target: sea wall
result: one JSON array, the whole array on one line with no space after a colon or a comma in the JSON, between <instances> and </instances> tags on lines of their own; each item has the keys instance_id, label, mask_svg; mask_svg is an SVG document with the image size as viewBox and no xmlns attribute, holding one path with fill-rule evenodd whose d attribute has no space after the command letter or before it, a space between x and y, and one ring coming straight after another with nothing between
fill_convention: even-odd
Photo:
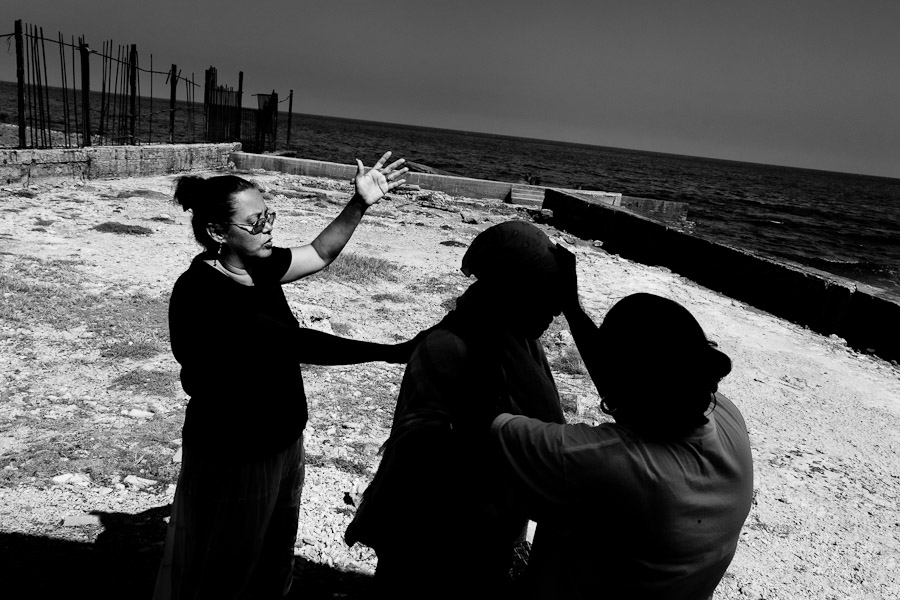
<instances>
[{"instance_id":1,"label":"sea wall","mask_svg":"<svg viewBox=\"0 0 900 600\"><path fill-rule=\"evenodd\" d=\"M221 169L228 166L231 153L241 148L239 143L219 144L189 144L126 146L111 146L57 149L18 149L0 148L0 185L27 185L36 180L44 181L56 179L89 179L110 177L149 176L195 170Z\"/></svg>"},{"instance_id":2,"label":"sea wall","mask_svg":"<svg viewBox=\"0 0 900 600\"><path fill-rule=\"evenodd\" d=\"M552 224L581 238L603 241L604 249L640 263L663 266L700 284L826 335L836 334L858 349L874 353L888 360L900 360L900 305L879 295L878 290L811 268L777 261L680 231L663 223L657 222L624 208L587 201L573 194L547 189L543 208L552 211Z\"/></svg>"},{"instance_id":3,"label":"sea wall","mask_svg":"<svg viewBox=\"0 0 900 600\"><path fill-rule=\"evenodd\" d=\"M238 152L231 154L231 160L237 169L261 169L314 177L324 177L336 179L352 179L356 173L356 166L314 160ZM479 199L506 199L510 194L512 184L494 181L426 173L408 172L405 177L408 184L417 185L424 189L444 192L450 195Z\"/></svg>"},{"instance_id":4,"label":"sea wall","mask_svg":"<svg viewBox=\"0 0 900 600\"><path fill-rule=\"evenodd\" d=\"M516 203L512 192L514 187L521 190L531 190L543 192L546 188L542 187L430 173L408 172L405 177L407 183L428 190L440 191L450 195L476 199L493 199ZM230 157L236 168L245 170L260 169L313 177L323 177L337 179L352 179L356 172L356 166L315 160L239 152L234 152ZM621 194L616 194L601 192L589 192L596 198L612 203L621 198ZM524 204L533 204L524 200Z\"/></svg>"}]
</instances>

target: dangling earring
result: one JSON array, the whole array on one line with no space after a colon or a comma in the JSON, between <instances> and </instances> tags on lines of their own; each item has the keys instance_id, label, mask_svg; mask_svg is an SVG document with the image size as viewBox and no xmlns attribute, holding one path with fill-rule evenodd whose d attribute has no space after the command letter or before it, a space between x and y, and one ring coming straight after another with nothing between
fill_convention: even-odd
<instances>
[{"instance_id":1,"label":"dangling earring","mask_svg":"<svg viewBox=\"0 0 900 600\"><path fill-rule=\"evenodd\" d=\"M218 261L220 260L222 249L223 243L221 242L220 241L214 259L214 267L218 266Z\"/></svg>"},{"instance_id":2,"label":"dangling earring","mask_svg":"<svg viewBox=\"0 0 900 600\"><path fill-rule=\"evenodd\" d=\"M601 399L601 410L606 414L614 417L616 412L618 408L616 405L610 406L606 399Z\"/></svg>"}]
</instances>

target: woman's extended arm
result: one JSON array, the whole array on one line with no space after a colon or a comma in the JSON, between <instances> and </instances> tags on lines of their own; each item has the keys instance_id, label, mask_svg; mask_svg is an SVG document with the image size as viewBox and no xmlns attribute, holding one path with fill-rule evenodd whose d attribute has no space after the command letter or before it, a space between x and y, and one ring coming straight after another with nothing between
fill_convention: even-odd
<instances>
[{"instance_id":1,"label":"woman's extended arm","mask_svg":"<svg viewBox=\"0 0 900 600\"><path fill-rule=\"evenodd\" d=\"M400 167L406 159L400 159L386 166L384 164L392 153L387 151L375 164L372 169L366 171L361 161L357 159L358 170L354 180L355 192L352 198L341 212L310 244L292 248L292 262L280 282L287 283L322 270L338 256L352 235L368 207L380 200L386 193L404 183L406 179L398 179L409 169Z\"/></svg>"},{"instance_id":2,"label":"woman's extended arm","mask_svg":"<svg viewBox=\"0 0 900 600\"><path fill-rule=\"evenodd\" d=\"M415 347L421 339L421 334L405 342L394 344L383 344L344 338L316 330L301 328L298 333L295 345L292 349L299 363L322 365L342 365L376 361L383 361L393 363L406 363Z\"/></svg>"}]
</instances>

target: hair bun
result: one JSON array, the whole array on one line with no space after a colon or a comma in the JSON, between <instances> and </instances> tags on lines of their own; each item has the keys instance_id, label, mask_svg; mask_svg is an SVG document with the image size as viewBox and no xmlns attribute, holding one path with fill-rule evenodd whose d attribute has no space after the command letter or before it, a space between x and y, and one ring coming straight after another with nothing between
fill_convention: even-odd
<instances>
[{"instance_id":1,"label":"hair bun","mask_svg":"<svg viewBox=\"0 0 900 600\"><path fill-rule=\"evenodd\" d=\"M174 197L177 203L182 207L184 211L195 209L199 200L203 196L202 191L206 180L198 176L189 175L180 177L177 181Z\"/></svg>"}]
</instances>

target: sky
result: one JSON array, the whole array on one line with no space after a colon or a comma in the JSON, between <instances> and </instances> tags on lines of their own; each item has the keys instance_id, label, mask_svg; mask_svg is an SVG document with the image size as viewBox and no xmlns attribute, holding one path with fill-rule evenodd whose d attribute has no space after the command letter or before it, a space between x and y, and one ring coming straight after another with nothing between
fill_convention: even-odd
<instances>
[{"instance_id":1,"label":"sky","mask_svg":"<svg viewBox=\"0 0 900 600\"><path fill-rule=\"evenodd\" d=\"M680 0L542 0L416 0L289 0L141 0L15 0L3 3L0 34L12 32L16 18L44 29L45 36L84 37L97 50L104 40L137 45L143 67L152 52L155 69L166 70L172 63L201 82L206 67L217 66L219 82L237 87L238 71L244 71L244 92L294 91L293 112L417 125L900 178L900 0ZM0 52L0 80L15 81L14 52Z\"/></svg>"}]
</instances>

